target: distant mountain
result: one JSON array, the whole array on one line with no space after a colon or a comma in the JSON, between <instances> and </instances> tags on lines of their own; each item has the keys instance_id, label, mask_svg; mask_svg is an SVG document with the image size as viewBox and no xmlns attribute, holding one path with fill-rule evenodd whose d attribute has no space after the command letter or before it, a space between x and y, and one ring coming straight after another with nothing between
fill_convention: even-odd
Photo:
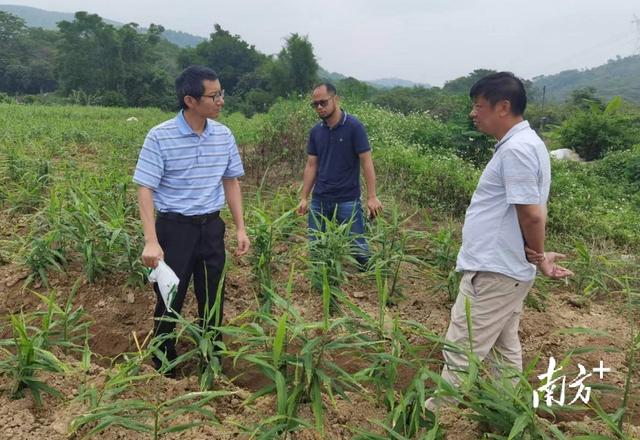
<instances>
[{"instance_id":1,"label":"distant mountain","mask_svg":"<svg viewBox=\"0 0 640 440\"><path fill-rule=\"evenodd\" d=\"M546 96L549 100L558 101L564 100L570 95L571 91L579 88L592 87L596 88L596 95L607 100L618 94L631 101L640 102L640 54L623 58L618 57L614 60L610 60L605 64L590 69L580 70L567 70L554 75L533 77L534 86L541 92L546 85Z\"/></svg>"},{"instance_id":2,"label":"distant mountain","mask_svg":"<svg viewBox=\"0 0 640 440\"><path fill-rule=\"evenodd\" d=\"M411 81L398 78L382 78L384 79L379 79L367 81L366 82L371 85L378 88L408 87L423 87L428 88L433 87L426 83L416 83Z\"/></svg>"},{"instance_id":3,"label":"distant mountain","mask_svg":"<svg viewBox=\"0 0 640 440\"><path fill-rule=\"evenodd\" d=\"M366 83L378 89L383 89L397 87L409 87L420 86L428 88L432 86L425 83L424 84L416 83L407 80L396 78L386 78L384 79L380 79L368 81L363 81ZM336 72L330 72L320 67L318 71L318 75L320 79L332 81L337 81L348 78L344 75Z\"/></svg>"},{"instance_id":4,"label":"distant mountain","mask_svg":"<svg viewBox=\"0 0 640 440\"><path fill-rule=\"evenodd\" d=\"M333 81L337 81L348 78L346 76L339 73L333 72L329 72L321 67L318 70L318 77L322 80Z\"/></svg>"},{"instance_id":5,"label":"distant mountain","mask_svg":"<svg viewBox=\"0 0 640 440\"><path fill-rule=\"evenodd\" d=\"M50 11L26 6L12 5L0 5L0 11L4 11L13 14L25 20L28 27L39 27L52 30L58 30L57 23L64 20L69 21L74 21L74 13L67 13ZM163 35L168 41L180 47L194 47L199 43L206 40L206 38L186 33L181 31L177 31L166 29ZM103 17L103 22L116 26L122 26L124 23L117 22ZM147 28L139 28L141 32L145 32Z\"/></svg>"}]
</instances>

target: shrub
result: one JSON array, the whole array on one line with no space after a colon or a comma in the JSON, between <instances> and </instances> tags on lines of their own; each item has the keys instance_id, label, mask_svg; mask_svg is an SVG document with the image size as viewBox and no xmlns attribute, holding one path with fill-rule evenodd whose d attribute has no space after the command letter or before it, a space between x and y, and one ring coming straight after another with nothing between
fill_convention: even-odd
<instances>
[{"instance_id":1,"label":"shrub","mask_svg":"<svg viewBox=\"0 0 640 440\"><path fill-rule=\"evenodd\" d=\"M315 121L315 116L309 108L300 100L279 100L271 109L263 120L259 133L259 141L255 154L245 156L244 161L248 168L254 171L259 181L269 167L275 163L281 162L284 166L279 168L280 172L287 173L298 178L303 169L307 155L306 148L309 130Z\"/></svg>"},{"instance_id":2,"label":"shrub","mask_svg":"<svg viewBox=\"0 0 640 440\"><path fill-rule=\"evenodd\" d=\"M379 170L379 175L388 177L383 183L387 190L393 191L404 200L417 206L433 209L442 213L448 213L461 217L466 210L479 177L478 171L469 163L452 154L438 153L421 154L409 148L396 147L380 148L375 155L376 165Z\"/></svg>"},{"instance_id":3,"label":"shrub","mask_svg":"<svg viewBox=\"0 0 640 440\"><path fill-rule=\"evenodd\" d=\"M601 158L608 152L629 148L637 139L638 131L638 121L627 113L621 113L616 110L623 104L619 98L613 98L603 112L595 104L590 111L581 111L577 112L566 120L559 129L560 140L562 145L575 151L584 159L588 161Z\"/></svg>"},{"instance_id":4,"label":"shrub","mask_svg":"<svg viewBox=\"0 0 640 440\"><path fill-rule=\"evenodd\" d=\"M608 178L598 175L598 163L586 164L571 162L555 162L551 163L553 176L549 204L549 217L548 226L551 232L567 239L578 239L588 242L603 240L611 241L623 248L636 249L640 243L637 232L640 225L640 212L638 208L640 196L630 192L625 185L613 184ZM621 180L617 176L616 181Z\"/></svg>"},{"instance_id":5,"label":"shrub","mask_svg":"<svg viewBox=\"0 0 640 440\"><path fill-rule=\"evenodd\" d=\"M125 96L121 93L114 91L105 91L96 97L94 104L109 107L125 107L127 104L127 100Z\"/></svg>"},{"instance_id":6,"label":"shrub","mask_svg":"<svg viewBox=\"0 0 640 440\"><path fill-rule=\"evenodd\" d=\"M4 103L9 104L14 102L14 101L7 93L1 92L0 93L0 103Z\"/></svg>"},{"instance_id":7,"label":"shrub","mask_svg":"<svg viewBox=\"0 0 640 440\"><path fill-rule=\"evenodd\" d=\"M623 178L624 182L632 186L631 190L640 191L640 143L631 150L627 151L614 152L608 155L596 164L594 169L597 174L608 179L613 182L618 182Z\"/></svg>"}]
</instances>

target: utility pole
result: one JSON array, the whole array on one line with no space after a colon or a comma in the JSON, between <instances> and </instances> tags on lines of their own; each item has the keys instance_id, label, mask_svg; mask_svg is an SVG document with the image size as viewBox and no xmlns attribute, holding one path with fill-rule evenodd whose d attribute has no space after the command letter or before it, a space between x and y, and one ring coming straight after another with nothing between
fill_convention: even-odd
<instances>
[{"instance_id":1,"label":"utility pole","mask_svg":"<svg viewBox=\"0 0 640 440\"><path fill-rule=\"evenodd\" d=\"M546 117L544 111L545 106L546 90L546 85L543 86L542 97L541 115L540 122L540 126L539 128L541 133L544 129L546 121Z\"/></svg>"},{"instance_id":2,"label":"utility pole","mask_svg":"<svg viewBox=\"0 0 640 440\"><path fill-rule=\"evenodd\" d=\"M640 19L635 13L634 15L634 19L630 22L635 25L636 29L636 42L634 50L634 54L639 55L640 55Z\"/></svg>"}]
</instances>

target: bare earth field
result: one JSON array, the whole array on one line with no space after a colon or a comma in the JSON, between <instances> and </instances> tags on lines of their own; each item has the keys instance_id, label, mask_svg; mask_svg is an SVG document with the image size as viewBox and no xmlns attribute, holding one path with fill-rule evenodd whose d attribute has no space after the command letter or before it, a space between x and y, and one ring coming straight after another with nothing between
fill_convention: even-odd
<instances>
[{"instance_id":1,"label":"bare earth field","mask_svg":"<svg viewBox=\"0 0 640 440\"><path fill-rule=\"evenodd\" d=\"M92 319L90 347L95 354L88 378L72 372L62 376L50 375L46 382L63 393L61 398L45 396L43 408L38 408L29 394L19 400L12 400L4 393L0 395L0 438L19 440L46 438L50 440L66 439L70 421L84 411L82 405L75 400L80 382L87 380L100 381L113 359L122 353L136 351L134 334L142 341L152 326L152 315L155 299L150 286L140 289L125 286L125 275L114 274L90 285L79 268L69 267L66 273L51 272L50 283L62 300L77 280L81 282L74 304L81 304ZM624 349L630 335L625 308L612 297L592 302L586 307L577 307L563 283L556 283L543 312L527 307L523 317L520 334L524 351L525 364L539 352L543 358L535 374L541 374L549 356L562 358L564 353L580 347L600 346L604 349L573 357L570 371L576 372L578 362L590 369L600 363L612 370L600 382L622 389L626 371ZM265 382L259 372L232 365L231 359L224 359L223 368L228 380L220 381L219 388L236 393L216 400L212 405L222 425L218 427L201 427L166 438L203 439L250 438L241 433L234 423L248 424L270 416L274 410L274 396L263 396L249 406L242 402ZM418 321L440 335L446 332L451 304L445 292L425 273L411 267L404 272L401 284L404 298L387 312L402 319ZM386 411L371 400L354 394L350 402L338 397L335 406L328 404L324 422L327 439L347 439L353 437L352 427L378 431L372 421L384 418ZM12 263L0 266L0 318L21 310L32 311L44 305L31 291L47 292L41 285L24 287L27 270ZM234 259L227 280L225 308L225 320L230 323L244 311L257 306L249 265L246 260ZM176 379L157 377L145 386L131 391L139 398L151 400L167 398L199 389L197 379L188 371L181 371ZM586 432L607 434L601 422L595 422L593 411L556 410L556 424L569 436ZM448 407L443 413L441 421L449 439L478 439L483 437L483 429L478 423L463 417L465 411ZM345 290L357 305L373 315L377 309L375 281L370 274L351 273ZM302 314L312 320L322 314L322 303L319 294L311 288L304 274L295 275L293 302ZM121 429L111 428L94 437L104 439L135 439L148 437ZM597 336L582 334L556 334L559 329L578 327L602 330L610 336ZM633 426L628 427L631 438L640 438L640 403L636 401L633 408ZM619 403L619 395L604 395L600 399L606 409L613 410ZM292 434L289 438L304 439L320 438L314 430L308 429ZM185 309L187 317L195 315L195 300L190 292ZM339 359L344 368L357 368L358 359ZM282 265L274 277L281 280L287 280L287 265ZM399 387L411 380L412 371L401 372ZM301 418L313 421L311 409L303 404ZM77 365L79 360L59 351L60 358ZM304 246L304 242L281 246L280 252L285 252L288 246ZM7 379L0 376L0 387L7 385ZM537 377L531 377L531 384L538 384Z\"/></svg>"}]
</instances>

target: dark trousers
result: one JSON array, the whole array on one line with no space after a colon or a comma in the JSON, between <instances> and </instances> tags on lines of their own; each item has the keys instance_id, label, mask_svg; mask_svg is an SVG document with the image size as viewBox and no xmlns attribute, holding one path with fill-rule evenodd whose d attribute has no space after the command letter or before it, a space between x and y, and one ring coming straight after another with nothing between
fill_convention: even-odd
<instances>
[{"instance_id":1,"label":"dark trousers","mask_svg":"<svg viewBox=\"0 0 640 440\"><path fill-rule=\"evenodd\" d=\"M192 275L195 295L197 300L199 319L204 319L209 309L210 321L202 325L217 326L221 324L223 308L224 285L221 290L220 307L217 323L215 321L213 308L215 304L218 288L225 263L225 249L224 245L225 223L217 213L200 216L184 216L172 213L158 213L156 220L156 232L160 245L164 252L164 261L176 274L180 280L179 285L171 306L177 313L181 312ZM156 284L154 284L156 300L154 333L156 336L171 333L176 324L156 319L165 316L176 317L167 311ZM177 357L174 338L168 338L162 347L170 361ZM157 367L159 361L154 359Z\"/></svg>"}]
</instances>

